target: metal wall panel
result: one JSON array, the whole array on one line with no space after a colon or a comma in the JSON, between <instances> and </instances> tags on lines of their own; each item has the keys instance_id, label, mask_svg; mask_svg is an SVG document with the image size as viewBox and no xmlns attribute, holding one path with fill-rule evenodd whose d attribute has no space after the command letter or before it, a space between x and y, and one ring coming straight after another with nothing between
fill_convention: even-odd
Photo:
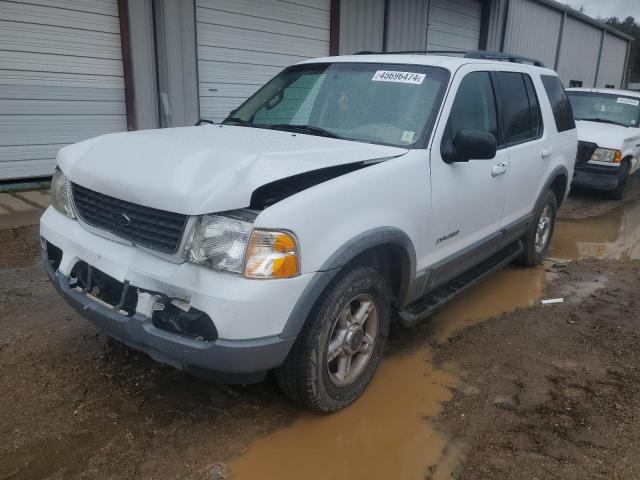
<instances>
[{"instance_id":1,"label":"metal wall panel","mask_svg":"<svg viewBox=\"0 0 640 480\"><path fill-rule=\"evenodd\" d=\"M537 2L529 0L511 0L509 6L509 18L505 34L504 51L534 58L541 60L547 66L553 68L555 64L557 48L563 14Z\"/></svg>"},{"instance_id":2,"label":"metal wall panel","mask_svg":"<svg viewBox=\"0 0 640 480\"><path fill-rule=\"evenodd\" d=\"M196 34L195 5L194 0L155 0L154 4L157 50L158 91L160 107L160 127L192 126L199 120L197 63L196 44L195 40Z\"/></svg>"},{"instance_id":3,"label":"metal wall panel","mask_svg":"<svg viewBox=\"0 0 640 480\"><path fill-rule=\"evenodd\" d=\"M359 51L383 51L384 17L385 4L384 0L340 0L340 21L339 52L341 55L348 54L352 54Z\"/></svg>"},{"instance_id":4,"label":"metal wall panel","mask_svg":"<svg viewBox=\"0 0 640 480\"><path fill-rule=\"evenodd\" d=\"M612 85L616 88L621 88L622 84L628 42L610 34L606 34L604 39L599 71L598 74L597 87L604 87L607 85Z\"/></svg>"},{"instance_id":5,"label":"metal wall panel","mask_svg":"<svg viewBox=\"0 0 640 480\"><path fill-rule=\"evenodd\" d=\"M281 0L196 0L196 20L200 110L200 117L216 121L222 120L258 88L285 67L308 58L329 55L329 32L330 0L288 2Z\"/></svg>"},{"instance_id":6,"label":"metal wall panel","mask_svg":"<svg viewBox=\"0 0 640 480\"><path fill-rule=\"evenodd\" d=\"M564 26L562 42L557 70L565 86L569 85L570 80L582 81L584 87L593 87L596 71L599 51L602 34L602 30L569 16L567 16Z\"/></svg>"},{"instance_id":7,"label":"metal wall panel","mask_svg":"<svg viewBox=\"0 0 640 480\"><path fill-rule=\"evenodd\" d=\"M387 50L392 51L415 50L422 50L426 48L427 26L428 22L429 6L428 0L394 0L390 5L388 18L387 41Z\"/></svg>"},{"instance_id":8,"label":"metal wall panel","mask_svg":"<svg viewBox=\"0 0 640 480\"><path fill-rule=\"evenodd\" d=\"M429 0L429 13L426 46L428 50L474 50L479 48L480 33L482 9L481 2L477 0Z\"/></svg>"},{"instance_id":9,"label":"metal wall panel","mask_svg":"<svg viewBox=\"0 0 640 480\"><path fill-rule=\"evenodd\" d=\"M127 129L121 47L117 0L58 0L54 3L32 0L0 1L0 179L23 178L51 175L57 150L65 145L105 133L120 131Z\"/></svg>"}]
</instances>

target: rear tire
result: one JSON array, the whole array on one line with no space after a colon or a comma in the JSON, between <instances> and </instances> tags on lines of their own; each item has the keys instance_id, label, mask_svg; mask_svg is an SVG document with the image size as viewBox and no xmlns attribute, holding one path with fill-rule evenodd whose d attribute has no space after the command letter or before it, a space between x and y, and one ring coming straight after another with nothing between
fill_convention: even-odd
<instances>
[{"instance_id":1,"label":"rear tire","mask_svg":"<svg viewBox=\"0 0 640 480\"><path fill-rule=\"evenodd\" d=\"M516 260L517 264L528 267L536 266L542 263L548 252L549 246L554 233L557 211L557 204L555 195L552 190L548 190L541 198L536 206L531 224L527 232L521 239L524 246L524 251Z\"/></svg>"},{"instance_id":2,"label":"rear tire","mask_svg":"<svg viewBox=\"0 0 640 480\"><path fill-rule=\"evenodd\" d=\"M353 266L344 270L333 280L311 313L283 365L276 370L276 379L282 391L294 402L317 413L331 413L347 406L361 395L370 382L380 362L388 334L390 321L390 290L385 279L377 269L369 266Z\"/></svg>"}]
</instances>

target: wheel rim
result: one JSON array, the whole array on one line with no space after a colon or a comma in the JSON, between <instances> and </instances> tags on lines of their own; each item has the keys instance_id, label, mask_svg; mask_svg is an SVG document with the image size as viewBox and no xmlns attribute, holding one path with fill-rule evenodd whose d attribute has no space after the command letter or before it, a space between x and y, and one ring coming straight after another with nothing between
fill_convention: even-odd
<instances>
[{"instance_id":1,"label":"wheel rim","mask_svg":"<svg viewBox=\"0 0 640 480\"><path fill-rule=\"evenodd\" d=\"M535 241L535 250L539 253L543 251L546 247L550 237L552 221L552 211L551 207L548 203L544 208L539 218L538 223L536 230Z\"/></svg>"},{"instance_id":2,"label":"wheel rim","mask_svg":"<svg viewBox=\"0 0 640 480\"><path fill-rule=\"evenodd\" d=\"M327 347L326 362L328 375L331 381L335 386L342 387L349 385L356 381L367 365L373 353L378 332L379 324L378 308L372 296L365 294L361 294L351 299L335 320Z\"/></svg>"}]
</instances>

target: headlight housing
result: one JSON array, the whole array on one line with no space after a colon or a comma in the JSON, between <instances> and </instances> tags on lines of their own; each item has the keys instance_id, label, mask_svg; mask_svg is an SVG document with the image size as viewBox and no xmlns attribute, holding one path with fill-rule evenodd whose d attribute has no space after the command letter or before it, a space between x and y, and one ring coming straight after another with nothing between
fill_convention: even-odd
<instances>
[{"instance_id":1,"label":"headlight housing","mask_svg":"<svg viewBox=\"0 0 640 480\"><path fill-rule=\"evenodd\" d=\"M189 260L195 263L208 266L214 270L225 271L239 275L243 270L245 252L253 227L252 223L240 219L217 215L204 215L197 220L192 230L191 237L187 243L188 255Z\"/></svg>"},{"instance_id":2,"label":"headlight housing","mask_svg":"<svg viewBox=\"0 0 640 480\"><path fill-rule=\"evenodd\" d=\"M71 198L71 186L68 179L57 166L56 168L51 183L51 205L61 213L72 219L76 219L76 215L74 213Z\"/></svg>"},{"instance_id":3,"label":"headlight housing","mask_svg":"<svg viewBox=\"0 0 640 480\"><path fill-rule=\"evenodd\" d=\"M620 150L609 149L603 148L597 148L592 155L591 161L605 162L610 163L621 163L621 159L622 159Z\"/></svg>"},{"instance_id":4,"label":"headlight housing","mask_svg":"<svg viewBox=\"0 0 640 480\"><path fill-rule=\"evenodd\" d=\"M254 229L252 221L256 217L245 211L235 211L222 214L203 215L196 221L186 245L186 256L191 262L209 267L217 271L222 271L255 279L288 278L299 274L299 266L296 240L289 232Z\"/></svg>"}]
</instances>

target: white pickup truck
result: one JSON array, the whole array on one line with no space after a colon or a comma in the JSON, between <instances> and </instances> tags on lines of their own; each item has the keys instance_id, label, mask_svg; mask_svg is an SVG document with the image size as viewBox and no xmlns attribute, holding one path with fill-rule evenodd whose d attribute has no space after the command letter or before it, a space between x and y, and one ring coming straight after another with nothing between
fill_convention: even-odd
<instances>
[{"instance_id":1,"label":"white pickup truck","mask_svg":"<svg viewBox=\"0 0 640 480\"><path fill-rule=\"evenodd\" d=\"M640 93L620 90L604 89L571 88L566 91L572 105L578 133L579 145L573 185L581 186L608 191L611 197L618 200L623 198L628 176L638 171L640 154Z\"/></svg>"},{"instance_id":2,"label":"white pickup truck","mask_svg":"<svg viewBox=\"0 0 640 480\"><path fill-rule=\"evenodd\" d=\"M526 266L540 263L548 250L557 209L567 195L578 143L570 105L556 73L513 56L472 52L463 57L426 55L358 55L310 60L285 69L240 106L222 124L109 134L60 149L52 190L52 205L40 219L44 265L55 287L70 305L113 337L161 361L195 374L244 383L260 381L271 368L287 396L314 411L331 412L350 404L366 389L380 362L393 314L406 326L413 325L483 277L515 260Z\"/></svg>"}]
</instances>

